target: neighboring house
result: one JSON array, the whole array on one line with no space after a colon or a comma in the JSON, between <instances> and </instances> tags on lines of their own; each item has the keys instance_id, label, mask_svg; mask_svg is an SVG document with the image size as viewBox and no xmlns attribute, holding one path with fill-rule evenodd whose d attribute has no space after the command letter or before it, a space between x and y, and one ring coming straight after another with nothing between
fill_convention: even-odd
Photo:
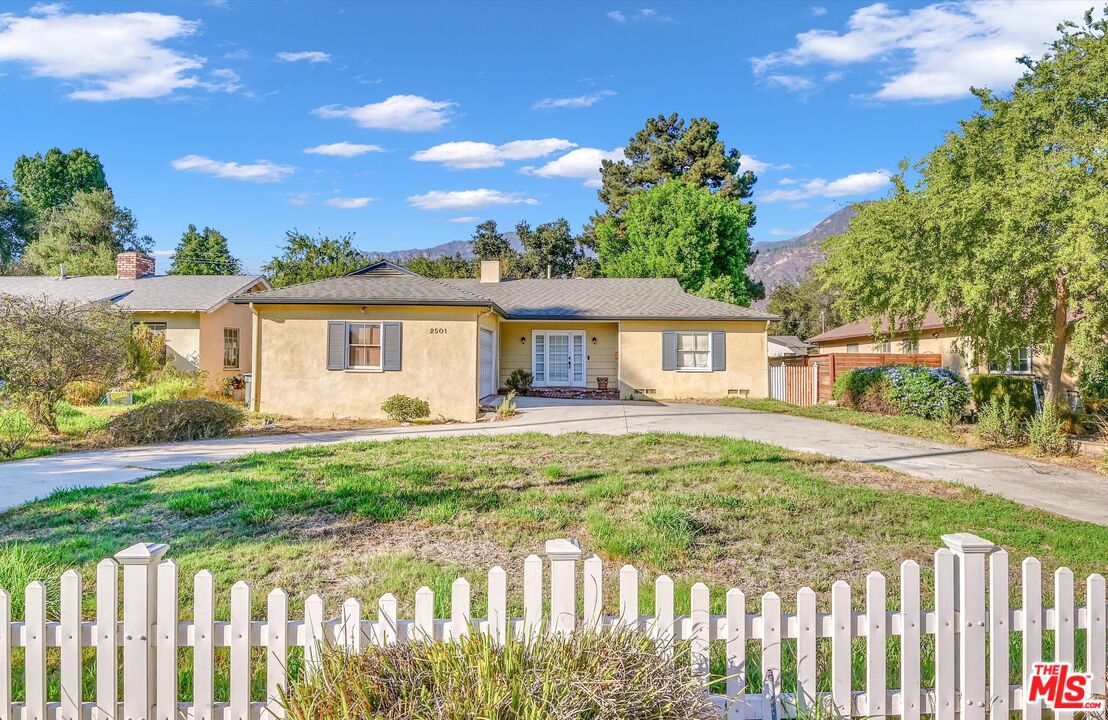
<instances>
[{"instance_id":1,"label":"neighboring house","mask_svg":"<svg viewBox=\"0 0 1108 720\"><path fill-rule=\"evenodd\" d=\"M798 338L797 336L779 335L773 335L768 337L768 355L771 357L778 357L806 355L814 350L815 346Z\"/></svg>"},{"instance_id":2,"label":"neighboring house","mask_svg":"<svg viewBox=\"0 0 1108 720\"><path fill-rule=\"evenodd\" d=\"M916 353L941 355L943 367L956 370L968 377L971 373L980 372L1035 377L1045 382L1048 375L1049 355L1029 346L1011 349L1006 363L976 368L955 348L960 336L958 329L950 327L934 312L928 312L922 323L917 342L913 345L908 339L907 333L894 333L888 341L874 341L873 324L869 318L837 327L809 339L817 348L817 353L864 353L909 354ZM1075 388L1075 383L1071 373L1063 371L1063 385L1068 389ZM887 330L887 322L883 322L882 329Z\"/></svg>"},{"instance_id":3,"label":"neighboring house","mask_svg":"<svg viewBox=\"0 0 1108 720\"><path fill-rule=\"evenodd\" d=\"M211 275L199 276L177 275L155 276L155 259L143 253L125 252L116 257L117 272L116 276L0 276L0 293L28 297L46 297L53 300L87 303L109 302L130 313L134 322L144 324L165 337L166 363L183 370L205 370L213 387L225 377L251 371L252 356L252 317L248 308L228 302L230 297L271 287L262 275Z\"/></svg>"},{"instance_id":4,"label":"neighboring house","mask_svg":"<svg viewBox=\"0 0 1108 720\"><path fill-rule=\"evenodd\" d=\"M267 291L233 299L253 307L255 347L253 398L257 410L300 416L381 416L381 402L396 393L428 399L433 415L466 421L476 419L479 399L494 395L514 369L532 371L536 388L612 389L622 398L697 399L742 395L765 397L767 389L767 322L775 317L746 308L689 295L672 279L567 279L501 280L499 262L482 262L480 280L445 280L422 277L388 262L379 262L346 276Z\"/></svg>"}]
</instances>

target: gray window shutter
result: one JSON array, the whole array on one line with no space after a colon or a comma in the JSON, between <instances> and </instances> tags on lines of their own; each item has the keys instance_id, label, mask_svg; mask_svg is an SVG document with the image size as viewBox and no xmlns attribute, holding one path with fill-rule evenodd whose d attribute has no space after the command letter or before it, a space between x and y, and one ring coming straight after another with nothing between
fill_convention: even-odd
<instances>
[{"instance_id":1,"label":"gray window shutter","mask_svg":"<svg viewBox=\"0 0 1108 720\"><path fill-rule=\"evenodd\" d=\"M663 353L662 360L662 367L663 371L675 371L677 368L677 332L662 332Z\"/></svg>"},{"instance_id":2,"label":"gray window shutter","mask_svg":"<svg viewBox=\"0 0 1108 720\"><path fill-rule=\"evenodd\" d=\"M402 322L384 322L383 327L383 371L401 371L402 339Z\"/></svg>"},{"instance_id":3,"label":"gray window shutter","mask_svg":"<svg viewBox=\"0 0 1108 720\"><path fill-rule=\"evenodd\" d=\"M346 323L342 321L329 321L327 339L327 370L344 370L346 366Z\"/></svg>"},{"instance_id":4,"label":"gray window shutter","mask_svg":"<svg viewBox=\"0 0 1108 720\"><path fill-rule=\"evenodd\" d=\"M723 332L711 332L712 371L722 371L726 370L726 334Z\"/></svg>"}]
</instances>

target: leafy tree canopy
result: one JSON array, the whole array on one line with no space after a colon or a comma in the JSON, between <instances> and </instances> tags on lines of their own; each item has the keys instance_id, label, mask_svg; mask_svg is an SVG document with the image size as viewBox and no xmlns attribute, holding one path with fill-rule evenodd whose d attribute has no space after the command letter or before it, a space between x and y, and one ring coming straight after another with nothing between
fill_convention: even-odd
<instances>
[{"instance_id":1,"label":"leafy tree canopy","mask_svg":"<svg viewBox=\"0 0 1108 720\"><path fill-rule=\"evenodd\" d=\"M827 241L824 275L842 290L840 307L848 317L886 316L893 327L916 336L928 307L962 332L974 363L1002 359L1010 347L1037 344L1050 351L1049 396L1059 399L1065 349L1073 341L1080 354L1102 346L1108 323L1108 133L1108 11L1097 21L1088 12L1082 25L1063 24L1050 52L1039 61L1021 60L1028 68L1008 96L976 88L980 109L916 166L921 180L910 188L903 164L891 198L860 207L847 233Z\"/></svg>"},{"instance_id":2,"label":"leafy tree canopy","mask_svg":"<svg viewBox=\"0 0 1108 720\"><path fill-rule=\"evenodd\" d=\"M19 202L18 196L11 187L4 182L0 180L0 273L8 272L19 259L24 249L27 237L32 228L31 216L26 206Z\"/></svg>"},{"instance_id":3,"label":"leafy tree canopy","mask_svg":"<svg viewBox=\"0 0 1108 720\"><path fill-rule=\"evenodd\" d=\"M109 275L115 273L115 256L120 252L132 250L148 252L154 244L150 237L137 235L137 222L130 211L117 205L110 189L97 189L89 191L79 191L66 203L49 209L42 218L38 237L27 245L21 261L22 269L31 274L57 274L62 264L66 265L66 273L74 275Z\"/></svg>"},{"instance_id":4,"label":"leafy tree canopy","mask_svg":"<svg viewBox=\"0 0 1108 720\"><path fill-rule=\"evenodd\" d=\"M539 225L533 230L529 223L522 221L516 225L516 231L524 250L517 263L518 273L521 277L540 278L552 277L559 278L573 277L578 262L583 256L578 240L573 234L567 219L561 218L555 221Z\"/></svg>"},{"instance_id":5,"label":"leafy tree canopy","mask_svg":"<svg viewBox=\"0 0 1108 720\"><path fill-rule=\"evenodd\" d=\"M334 238L322 234L314 238L296 230L286 232L286 239L282 254L272 259L261 268L275 288L345 275L367 265L367 255L354 247L352 233Z\"/></svg>"},{"instance_id":6,"label":"leafy tree canopy","mask_svg":"<svg viewBox=\"0 0 1108 720\"><path fill-rule=\"evenodd\" d=\"M432 258L421 255L404 260L401 264L407 269L421 276L433 278L458 279L469 279L475 276L474 262L464 258L457 253L453 256L444 256Z\"/></svg>"},{"instance_id":7,"label":"leafy tree canopy","mask_svg":"<svg viewBox=\"0 0 1108 720\"><path fill-rule=\"evenodd\" d=\"M617 228L615 218L604 218L596 227L600 272L609 277L677 278L686 291L741 305L748 305L760 289L745 276L745 268L752 254L747 230L753 211L751 206L734 198L681 182L670 181L633 196Z\"/></svg>"},{"instance_id":8,"label":"leafy tree canopy","mask_svg":"<svg viewBox=\"0 0 1108 720\"><path fill-rule=\"evenodd\" d=\"M503 260L515 254L513 249L507 237L499 232L496 221L491 219L483 222L477 226L470 242L472 253L477 260Z\"/></svg>"},{"instance_id":9,"label":"leafy tree canopy","mask_svg":"<svg viewBox=\"0 0 1108 720\"><path fill-rule=\"evenodd\" d=\"M230 254L227 239L218 230L208 227L199 232L195 225L190 224L177 245L168 275L234 275L242 272L241 262Z\"/></svg>"},{"instance_id":10,"label":"leafy tree canopy","mask_svg":"<svg viewBox=\"0 0 1108 720\"><path fill-rule=\"evenodd\" d=\"M769 295L767 309L769 313L782 316L782 320L770 323L769 332L775 335L793 335L803 339L807 339L839 325L844 324L845 320L835 304L835 294L822 279L810 276L798 281L779 285Z\"/></svg>"},{"instance_id":11,"label":"leafy tree canopy","mask_svg":"<svg viewBox=\"0 0 1108 720\"><path fill-rule=\"evenodd\" d=\"M33 156L21 156L16 160L13 172L14 186L22 201L35 215L42 216L46 211L69 202L80 192L108 189L103 167L98 156L83 148L75 148L66 153L55 147L43 154L37 153Z\"/></svg>"}]
</instances>

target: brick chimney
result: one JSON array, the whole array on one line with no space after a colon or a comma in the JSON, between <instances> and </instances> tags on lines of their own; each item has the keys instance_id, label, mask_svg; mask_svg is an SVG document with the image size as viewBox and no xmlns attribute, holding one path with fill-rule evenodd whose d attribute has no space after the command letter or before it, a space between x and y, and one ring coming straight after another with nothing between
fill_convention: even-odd
<instances>
[{"instance_id":1,"label":"brick chimney","mask_svg":"<svg viewBox=\"0 0 1108 720\"><path fill-rule=\"evenodd\" d=\"M142 252L130 251L119 253L116 257L117 278L132 280L155 276L155 258Z\"/></svg>"}]
</instances>

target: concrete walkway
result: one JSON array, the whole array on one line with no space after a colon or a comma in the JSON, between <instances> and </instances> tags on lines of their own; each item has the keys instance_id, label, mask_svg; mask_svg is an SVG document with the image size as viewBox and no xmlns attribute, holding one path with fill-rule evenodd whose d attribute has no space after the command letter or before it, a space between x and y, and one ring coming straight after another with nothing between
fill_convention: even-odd
<instances>
[{"instance_id":1,"label":"concrete walkway","mask_svg":"<svg viewBox=\"0 0 1108 720\"><path fill-rule=\"evenodd\" d=\"M508 422L423 426L225 439L84 452L0 464L0 510L44 496L59 488L102 485L138 479L158 472L195 463L224 461L253 452L269 452L310 445L417 437L534 432L553 434L580 431L609 434L671 432L757 440L797 450L879 465L920 477L970 485L1021 503L1081 520L1108 525L1108 479L1092 473L1003 454L953 446L817 420L713 406L634 402L552 401L523 398L520 417Z\"/></svg>"}]
</instances>

